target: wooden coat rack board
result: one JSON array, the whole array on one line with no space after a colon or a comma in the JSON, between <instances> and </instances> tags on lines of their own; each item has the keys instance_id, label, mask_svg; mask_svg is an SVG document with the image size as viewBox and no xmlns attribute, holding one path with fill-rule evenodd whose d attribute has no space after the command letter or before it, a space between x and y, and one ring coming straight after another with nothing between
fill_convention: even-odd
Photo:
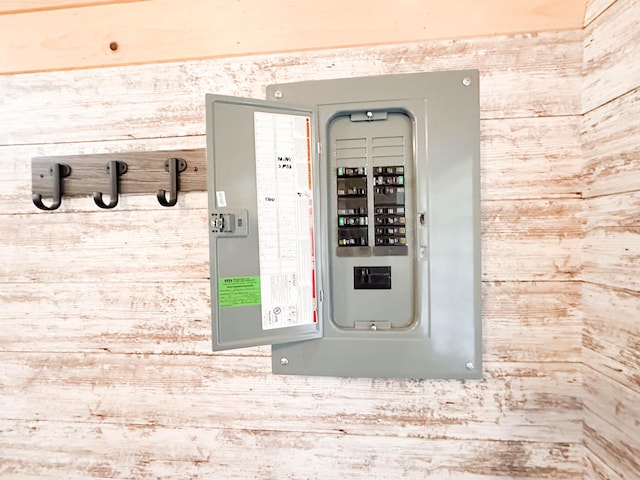
<instances>
[{"instance_id":1,"label":"wooden coat rack board","mask_svg":"<svg viewBox=\"0 0 640 480\"><path fill-rule=\"evenodd\" d=\"M43 210L56 210L64 197L92 195L96 205L102 208L113 208L117 205L119 194L155 194L162 206L172 206L176 204L178 192L199 191L206 191L206 157L204 149L80 155L36 157L32 159L32 191L34 205ZM108 202L103 199L103 195L110 198Z\"/></svg>"}]
</instances>

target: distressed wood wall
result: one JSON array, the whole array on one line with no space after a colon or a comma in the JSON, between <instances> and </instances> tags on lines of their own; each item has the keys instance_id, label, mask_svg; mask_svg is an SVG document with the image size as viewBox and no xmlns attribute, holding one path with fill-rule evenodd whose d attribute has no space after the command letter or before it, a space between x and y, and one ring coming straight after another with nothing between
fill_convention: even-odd
<instances>
[{"instance_id":1,"label":"distressed wood wall","mask_svg":"<svg viewBox=\"0 0 640 480\"><path fill-rule=\"evenodd\" d=\"M585 329L583 339L585 370L585 433L587 478L619 480L640 478L640 175L640 31L636 22L640 16L640 2L633 0L592 1L587 9L584 54L585 80L583 96L584 117L581 130L585 165L585 234L583 250L584 310Z\"/></svg>"},{"instance_id":2,"label":"distressed wood wall","mask_svg":"<svg viewBox=\"0 0 640 480\"><path fill-rule=\"evenodd\" d=\"M581 264L580 245L585 220L581 215L581 106L582 30L239 58L19 75L0 77L0 236L0 373L0 475L9 478L128 478L321 479L325 478L484 479L579 479L583 477ZM153 196L125 196L115 211L98 210L89 198L71 199L53 214L37 211L30 202L30 157L39 155L205 147L204 93L262 97L269 82L479 67L481 73L482 211L485 379L481 381L416 381L272 376L268 349L258 348L213 355L210 350L207 213L205 193L183 194L176 209L161 208Z\"/></svg>"}]
</instances>

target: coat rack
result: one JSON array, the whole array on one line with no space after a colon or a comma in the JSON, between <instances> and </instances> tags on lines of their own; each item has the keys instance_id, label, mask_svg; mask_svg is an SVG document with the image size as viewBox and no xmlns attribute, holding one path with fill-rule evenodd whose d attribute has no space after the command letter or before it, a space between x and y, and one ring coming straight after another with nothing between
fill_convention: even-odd
<instances>
[{"instance_id":1,"label":"coat rack","mask_svg":"<svg viewBox=\"0 0 640 480\"><path fill-rule=\"evenodd\" d=\"M36 157L32 159L32 201L37 208L47 211L55 210L60 207L63 197L78 196L92 196L94 203L100 208L111 209L116 207L121 194L155 194L160 205L167 207L176 206L178 199L178 192L199 191L206 191L206 157L204 149L143 152L132 152L112 154L81 155ZM108 194L109 200L104 200Z\"/></svg>"}]
</instances>

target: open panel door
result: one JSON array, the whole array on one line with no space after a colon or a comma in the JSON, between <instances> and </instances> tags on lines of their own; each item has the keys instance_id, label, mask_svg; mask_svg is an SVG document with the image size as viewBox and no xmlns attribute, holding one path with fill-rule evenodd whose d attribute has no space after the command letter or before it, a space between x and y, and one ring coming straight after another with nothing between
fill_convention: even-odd
<instances>
[{"instance_id":1,"label":"open panel door","mask_svg":"<svg viewBox=\"0 0 640 480\"><path fill-rule=\"evenodd\" d=\"M275 102L207 94L207 154L213 351L251 346L285 343L322 337L322 324L318 307L319 263L314 250L314 208L318 190L314 184L316 166L314 155L313 110L283 105Z\"/></svg>"}]
</instances>

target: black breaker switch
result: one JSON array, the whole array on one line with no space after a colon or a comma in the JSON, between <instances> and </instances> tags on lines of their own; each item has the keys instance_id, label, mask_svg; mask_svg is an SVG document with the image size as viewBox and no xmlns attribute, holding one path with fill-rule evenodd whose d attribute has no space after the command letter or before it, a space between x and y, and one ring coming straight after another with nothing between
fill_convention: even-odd
<instances>
[{"instance_id":1,"label":"black breaker switch","mask_svg":"<svg viewBox=\"0 0 640 480\"><path fill-rule=\"evenodd\" d=\"M338 247L365 247L369 245L368 230L367 171L365 167L339 167L337 171L337 199L338 221Z\"/></svg>"},{"instance_id":2,"label":"black breaker switch","mask_svg":"<svg viewBox=\"0 0 640 480\"><path fill-rule=\"evenodd\" d=\"M354 269L354 289L391 289L391 266L382 266L360 267L356 266Z\"/></svg>"}]
</instances>

